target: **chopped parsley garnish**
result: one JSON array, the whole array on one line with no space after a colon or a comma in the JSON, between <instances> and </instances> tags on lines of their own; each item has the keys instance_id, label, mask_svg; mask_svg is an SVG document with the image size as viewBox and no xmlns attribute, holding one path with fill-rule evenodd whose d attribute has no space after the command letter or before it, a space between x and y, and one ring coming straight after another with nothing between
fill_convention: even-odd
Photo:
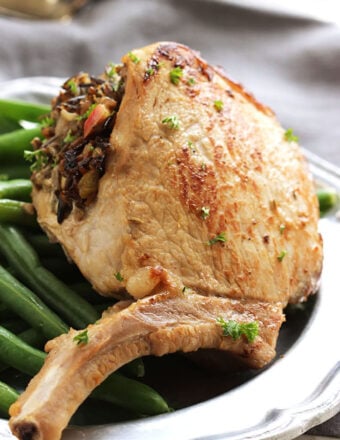
<instances>
[{"instance_id":1,"label":"chopped parsley garnish","mask_svg":"<svg viewBox=\"0 0 340 440\"><path fill-rule=\"evenodd\" d=\"M137 57L134 53L130 51L129 53L128 51L128 55L132 62L136 64L140 62L140 58Z\"/></svg>"},{"instance_id":2,"label":"chopped parsley garnish","mask_svg":"<svg viewBox=\"0 0 340 440\"><path fill-rule=\"evenodd\" d=\"M194 85L195 83L195 79L191 77L191 78L188 79L187 84L190 85Z\"/></svg>"},{"instance_id":3,"label":"chopped parsley garnish","mask_svg":"<svg viewBox=\"0 0 340 440\"><path fill-rule=\"evenodd\" d=\"M68 84L66 84L73 95L78 95L78 87L76 83L73 79L71 79L66 83Z\"/></svg>"},{"instance_id":4,"label":"chopped parsley garnish","mask_svg":"<svg viewBox=\"0 0 340 440\"><path fill-rule=\"evenodd\" d=\"M78 120L83 120L88 118L91 113L98 104L96 103L92 103L89 107L83 114L78 116L77 119Z\"/></svg>"},{"instance_id":5,"label":"chopped parsley garnish","mask_svg":"<svg viewBox=\"0 0 340 440\"><path fill-rule=\"evenodd\" d=\"M162 123L167 125L169 128L174 129L178 129L179 127L179 121L177 116L176 115L172 115L167 117L162 120Z\"/></svg>"},{"instance_id":6,"label":"chopped parsley garnish","mask_svg":"<svg viewBox=\"0 0 340 440\"><path fill-rule=\"evenodd\" d=\"M188 145L190 149L190 150L192 153L196 153L195 145L194 145L192 141L188 141Z\"/></svg>"},{"instance_id":7,"label":"chopped parsley garnish","mask_svg":"<svg viewBox=\"0 0 340 440\"><path fill-rule=\"evenodd\" d=\"M214 106L216 110L220 112L221 111L222 111L224 105L222 101L220 100L215 100L214 102Z\"/></svg>"},{"instance_id":8,"label":"chopped parsley garnish","mask_svg":"<svg viewBox=\"0 0 340 440\"><path fill-rule=\"evenodd\" d=\"M175 85L178 85L181 78L182 78L183 74L183 69L179 66L176 67L170 71L170 78L171 82Z\"/></svg>"},{"instance_id":9,"label":"chopped parsley garnish","mask_svg":"<svg viewBox=\"0 0 340 440\"><path fill-rule=\"evenodd\" d=\"M321 215L324 215L334 207L335 207L339 199L339 196L337 190L331 187L323 187L317 189L316 194L318 199L320 212ZM335 216L338 217L338 214Z\"/></svg>"},{"instance_id":10,"label":"chopped parsley garnish","mask_svg":"<svg viewBox=\"0 0 340 440\"><path fill-rule=\"evenodd\" d=\"M109 79L109 84L110 82L113 91L118 91L122 83L121 76L120 78L119 71L122 66L121 64L117 64L110 62L112 63L107 64L105 71L106 75ZM118 73L117 71L118 68Z\"/></svg>"},{"instance_id":11,"label":"chopped parsley garnish","mask_svg":"<svg viewBox=\"0 0 340 440\"><path fill-rule=\"evenodd\" d=\"M51 117L48 116L44 117L41 121L41 126L44 128L53 126L55 124L55 120Z\"/></svg>"},{"instance_id":12,"label":"chopped parsley garnish","mask_svg":"<svg viewBox=\"0 0 340 440\"><path fill-rule=\"evenodd\" d=\"M282 250L280 254L279 254L277 258L279 262L282 262L284 258L287 254L287 251L286 250Z\"/></svg>"},{"instance_id":13,"label":"chopped parsley garnish","mask_svg":"<svg viewBox=\"0 0 340 440\"><path fill-rule=\"evenodd\" d=\"M68 130L67 134L63 140L64 143L71 143L75 138L74 134L73 136L71 130Z\"/></svg>"},{"instance_id":14,"label":"chopped parsley garnish","mask_svg":"<svg viewBox=\"0 0 340 440\"><path fill-rule=\"evenodd\" d=\"M146 74L149 76L153 76L155 73L155 69L153 68L149 68L146 70Z\"/></svg>"},{"instance_id":15,"label":"chopped parsley garnish","mask_svg":"<svg viewBox=\"0 0 340 440\"><path fill-rule=\"evenodd\" d=\"M285 131L284 136L285 140L289 142L298 142L298 136L294 135L292 128L290 128Z\"/></svg>"},{"instance_id":16,"label":"chopped parsley garnish","mask_svg":"<svg viewBox=\"0 0 340 440\"><path fill-rule=\"evenodd\" d=\"M225 242L227 241L226 234L225 232L221 232L221 233L217 235L211 239L209 240L208 244L211 245L215 244L219 242Z\"/></svg>"},{"instance_id":17,"label":"chopped parsley garnish","mask_svg":"<svg viewBox=\"0 0 340 440\"><path fill-rule=\"evenodd\" d=\"M32 163L31 167L30 165L30 170L33 171L38 171L44 167L48 162L48 158L45 151L40 149L38 150L30 151L25 149L24 154L24 159Z\"/></svg>"},{"instance_id":18,"label":"chopped parsley garnish","mask_svg":"<svg viewBox=\"0 0 340 440\"><path fill-rule=\"evenodd\" d=\"M81 345L81 344L85 345L88 344L89 340L88 334L88 330L87 329L83 331L82 332L77 334L73 339L73 341L77 343L77 345Z\"/></svg>"},{"instance_id":19,"label":"chopped parsley garnish","mask_svg":"<svg viewBox=\"0 0 340 440\"><path fill-rule=\"evenodd\" d=\"M124 279L120 272L116 272L114 275L117 280L117 281L122 282Z\"/></svg>"},{"instance_id":20,"label":"chopped parsley garnish","mask_svg":"<svg viewBox=\"0 0 340 440\"><path fill-rule=\"evenodd\" d=\"M220 316L217 320L218 324L222 327L224 336L231 336L233 340L238 340L243 334L247 338L248 342L252 343L258 335L259 329L258 321L254 321L246 323L241 323L231 320L226 321Z\"/></svg>"},{"instance_id":21,"label":"chopped parsley garnish","mask_svg":"<svg viewBox=\"0 0 340 440\"><path fill-rule=\"evenodd\" d=\"M105 72L108 77L112 78L116 76L117 74L116 67L117 69L117 64L116 64L112 62L106 66Z\"/></svg>"},{"instance_id":22,"label":"chopped parsley garnish","mask_svg":"<svg viewBox=\"0 0 340 440\"><path fill-rule=\"evenodd\" d=\"M208 207L202 207L201 210L201 216L204 220L207 219L207 218L210 214L210 208Z\"/></svg>"},{"instance_id":23,"label":"chopped parsley garnish","mask_svg":"<svg viewBox=\"0 0 340 440\"><path fill-rule=\"evenodd\" d=\"M283 234L286 228L285 224L280 224L280 228L279 228L281 236Z\"/></svg>"}]
</instances>

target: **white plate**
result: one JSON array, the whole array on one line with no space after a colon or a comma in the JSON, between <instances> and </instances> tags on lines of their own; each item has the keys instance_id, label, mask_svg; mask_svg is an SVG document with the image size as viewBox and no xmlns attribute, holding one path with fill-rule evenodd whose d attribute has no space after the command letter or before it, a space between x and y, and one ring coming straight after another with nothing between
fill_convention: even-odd
<instances>
[{"instance_id":1,"label":"white plate","mask_svg":"<svg viewBox=\"0 0 340 440\"><path fill-rule=\"evenodd\" d=\"M282 329L278 343L278 351L282 353L269 368L238 386L218 396L169 414L126 422L96 426L68 428L64 433L63 440L111 440L115 438L122 440L142 440L146 439L169 440L239 440L292 439L336 414L340 409L340 395L339 304L340 223L335 219L335 211L319 222L324 241L325 260L320 291L308 317L302 323L303 327L291 324L293 320L288 320L286 327ZM56 92L63 79L37 77L14 80L0 84L0 96L3 97L42 102L47 102ZM340 190L340 171L319 158L306 152L316 177ZM0 420L0 439L14 439L8 428L6 420ZM198 382L195 386L200 389L203 384Z\"/></svg>"}]
</instances>

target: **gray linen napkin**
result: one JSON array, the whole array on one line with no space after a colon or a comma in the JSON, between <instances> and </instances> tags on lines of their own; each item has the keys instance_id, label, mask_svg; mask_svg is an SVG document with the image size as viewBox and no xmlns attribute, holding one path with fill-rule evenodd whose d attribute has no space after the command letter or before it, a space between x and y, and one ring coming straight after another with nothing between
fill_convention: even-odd
<instances>
[{"instance_id":1,"label":"gray linen napkin","mask_svg":"<svg viewBox=\"0 0 340 440\"><path fill-rule=\"evenodd\" d=\"M28 21L11 18L0 18L1 39L0 54L0 81L27 76L55 76L68 77L83 69L98 74L108 61L118 61L126 51L160 40L171 40L181 42L198 50L209 62L223 66L229 75L246 86L259 100L273 108L284 126L293 128L303 146L340 167L340 29L334 25L313 20L237 7L224 2L184 0L157 1L153 0L108 0L93 2L70 22ZM340 438L340 415L312 430L313 435L320 434Z\"/></svg>"}]
</instances>

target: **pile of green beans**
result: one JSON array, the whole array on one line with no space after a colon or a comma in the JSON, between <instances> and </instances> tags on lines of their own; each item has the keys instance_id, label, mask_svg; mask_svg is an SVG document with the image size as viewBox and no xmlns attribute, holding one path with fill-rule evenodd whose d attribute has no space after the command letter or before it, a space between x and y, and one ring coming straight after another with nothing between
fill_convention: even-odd
<instances>
[{"instance_id":1,"label":"pile of green beans","mask_svg":"<svg viewBox=\"0 0 340 440\"><path fill-rule=\"evenodd\" d=\"M36 374L43 365L46 355L41 349L48 340L68 331L70 327L80 329L98 320L103 309L113 304L101 301L77 269L68 263L59 245L50 243L37 224L30 196L32 185L28 178L30 174L29 164L24 161L23 156L25 150L31 149L30 143L33 137L41 135L41 118L50 111L49 106L16 101L0 100L0 414L7 418L10 405L16 401L20 392L2 381L2 374L11 368L30 377ZM137 379L145 374L142 360L135 360L107 379L92 393L91 398L111 403L140 415L152 415L168 412L169 408L164 399L154 390ZM29 129L22 128L20 124L22 120L33 122L36 126ZM71 268L63 272L63 281L57 276L59 268Z\"/></svg>"}]
</instances>

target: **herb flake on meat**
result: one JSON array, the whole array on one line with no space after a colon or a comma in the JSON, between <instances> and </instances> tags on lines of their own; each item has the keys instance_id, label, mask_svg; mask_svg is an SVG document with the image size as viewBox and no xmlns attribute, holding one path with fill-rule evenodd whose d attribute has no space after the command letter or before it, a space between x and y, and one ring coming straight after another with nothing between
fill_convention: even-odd
<instances>
[{"instance_id":1,"label":"herb flake on meat","mask_svg":"<svg viewBox=\"0 0 340 440\"><path fill-rule=\"evenodd\" d=\"M287 142L298 142L299 139L298 136L294 135L293 130L294 129L290 128L286 130L284 134L284 137Z\"/></svg>"},{"instance_id":2,"label":"herb flake on meat","mask_svg":"<svg viewBox=\"0 0 340 440\"><path fill-rule=\"evenodd\" d=\"M238 340L243 334L249 342L252 343L258 335L259 331L259 325L257 321L254 321L246 323L241 323L231 320L226 321L221 317L217 318L218 323L222 328L224 336L231 336L233 340Z\"/></svg>"},{"instance_id":3,"label":"herb flake on meat","mask_svg":"<svg viewBox=\"0 0 340 440\"><path fill-rule=\"evenodd\" d=\"M277 258L279 262L282 262L284 258L287 254L287 251L286 250L282 250L278 256Z\"/></svg>"},{"instance_id":4,"label":"herb flake on meat","mask_svg":"<svg viewBox=\"0 0 340 440\"><path fill-rule=\"evenodd\" d=\"M219 242L225 242L227 241L226 234L225 232L222 232L220 233L211 239L210 239L208 243L209 245L213 245Z\"/></svg>"},{"instance_id":5,"label":"herb flake on meat","mask_svg":"<svg viewBox=\"0 0 340 440\"><path fill-rule=\"evenodd\" d=\"M164 124L168 126L169 128L177 130L178 128L179 130L179 120L177 116L176 115L172 115L167 117L162 120L162 124Z\"/></svg>"},{"instance_id":6,"label":"herb flake on meat","mask_svg":"<svg viewBox=\"0 0 340 440\"><path fill-rule=\"evenodd\" d=\"M87 329L83 331L82 332L77 334L73 339L74 343L75 341L77 345L84 345L88 344L89 340L88 334L88 330Z\"/></svg>"},{"instance_id":7,"label":"herb flake on meat","mask_svg":"<svg viewBox=\"0 0 340 440\"><path fill-rule=\"evenodd\" d=\"M178 85L181 78L182 78L183 74L183 69L179 66L176 67L170 71L170 80L174 85Z\"/></svg>"}]
</instances>

